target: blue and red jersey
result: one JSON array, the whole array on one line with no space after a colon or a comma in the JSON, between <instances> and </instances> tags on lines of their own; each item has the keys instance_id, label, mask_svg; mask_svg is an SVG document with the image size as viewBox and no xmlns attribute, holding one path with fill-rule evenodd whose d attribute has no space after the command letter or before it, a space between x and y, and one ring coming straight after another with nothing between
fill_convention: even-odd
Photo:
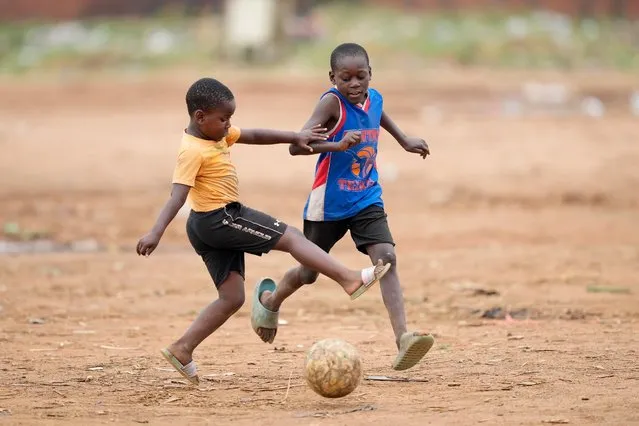
<instances>
[{"instance_id":1,"label":"blue and red jersey","mask_svg":"<svg viewBox=\"0 0 639 426\"><path fill-rule=\"evenodd\" d=\"M363 104L353 104L340 94L338 90L332 88L321 96L335 96L339 102L340 112L338 122L329 134L329 142L339 142L348 131L361 131L361 142L345 151L322 153L318 158L313 186L304 209L304 219L311 221L335 221L352 217L362 210L372 205L383 206L381 186L378 181L378 173L376 163L381 118L383 109L383 96L374 89L368 89L368 95Z\"/></svg>"}]
</instances>

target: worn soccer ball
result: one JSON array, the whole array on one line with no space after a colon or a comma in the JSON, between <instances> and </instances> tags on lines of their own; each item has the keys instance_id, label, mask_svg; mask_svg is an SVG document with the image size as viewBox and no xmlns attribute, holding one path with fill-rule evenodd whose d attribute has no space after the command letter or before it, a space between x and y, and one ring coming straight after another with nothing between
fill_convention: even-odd
<instances>
[{"instance_id":1,"label":"worn soccer ball","mask_svg":"<svg viewBox=\"0 0 639 426\"><path fill-rule=\"evenodd\" d=\"M360 356L354 346L341 339L325 339L315 343L308 351L305 362L305 377L310 388L323 397L332 398L338 398L350 394L359 384L362 378L362 369Z\"/></svg>"}]
</instances>

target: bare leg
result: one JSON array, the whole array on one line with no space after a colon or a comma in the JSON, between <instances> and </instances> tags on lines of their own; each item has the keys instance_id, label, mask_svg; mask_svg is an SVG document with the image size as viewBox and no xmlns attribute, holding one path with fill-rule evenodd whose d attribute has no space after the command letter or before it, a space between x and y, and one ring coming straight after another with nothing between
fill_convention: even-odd
<instances>
[{"instance_id":1,"label":"bare leg","mask_svg":"<svg viewBox=\"0 0 639 426\"><path fill-rule=\"evenodd\" d=\"M426 354L434 343L433 337L424 332L407 332L406 324L405 311L402 292L397 272L395 251L392 244L384 243L369 245L367 251L374 264L380 259L391 264L391 268L385 276L381 279L380 283L383 300L388 312L392 328L395 335L398 353L393 364L393 369L402 371L411 368L419 362Z\"/></svg>"},{"instance_id":2,"label":"bare leg","mask_svg":"<svg viewBox=\"0 0 639 426\"><path fill-rule=\"evenodd\" d=\"M367 252L374 265L380 259L385 263L391 263L391 268L385 276L380 281L381 290L383 301L387 310L396 340L398 349L401 336L407 331L406 323L405 310L402 290L400 284L397 270L395 250L392 244L386 243L379 243L366 247Z\"/></svg>"},{"instance_id":3,"label":"bare leg","mask_svg":"<svg viewBox=\"0 0 639 426\"><path fill-rule=\"evenodd\" d=\"M276 250L290 253L300 264L312 270L317 271L337 282L349 295L355 292L362 284L361 271L352 270L347 268L331 256L309 240L298 230L289 226L274 248Z\"/></svg>"},{"instance_id":4,"label":"bare leg","mask_svg":"<svg viewBox=\"0 0 639 426\"><path fill-rule=\"evenodd\" d=\"M236 272L231 272L228 277L219 287L219 299L211 303L205 308L181 337L167 348L184 366L192 361L192 355L194 350L201 342L215 331L231 317L234 313L238 311L243 304L245 299L244 288L244 281L240 274Z\"/></svg>"},{"instance_id":5,"label":"bare leg","mask_svg":"<svg viewBox=\"0 0 639 426\"><path fill-rule=\"evenodd\" d=\"M273 312L279 311L281 305L284 301L305 284L310 284L316 281L318 274L301 266L298 266L287 271L273 293L265 290L260 297L260 301L265 308ZM278 329L258 328L257 333L260 338L265 342L273 342Z\"/></svg>"},{"instance_id":6,"label":"bare leg","mask_svg":"<svg viewBox=\"0 0 639 426\"><path fill-rule=\"evenodd\" d=\"M283 301L289 297L305 284L311 284L303 282L302 277L306 268L298 266L287 271L278 284L274 292L265 291L262 295L260 299L263 305L268 309L274 312L278 311ZM315 279L311 282L314 282L318 274L314 272Z\"/></svg>"},{"instance_id":7,"label":"bare leg","mask_svg":"<svg viewBox=\"0 0 639 426\"><path fill-rule=\"evenodd\" d=\"M273 293L265 291L260 295L260 302L267 309L273 312L277 312L284 300L290 296L304 284L314 283L317 278L318 271L338 282L349 296L363 285L361 271L350 270L338 262L319 247L305 238L303 234L295 228L289 227L274 249L288 252L303 265L289 270L284 276ZM272 343L277 332L276 328L260 328L255 331L264 342ZM379 272L378 267L383 269L385 265L376 265L375 274Z\"/></svg>"}]
</instances>

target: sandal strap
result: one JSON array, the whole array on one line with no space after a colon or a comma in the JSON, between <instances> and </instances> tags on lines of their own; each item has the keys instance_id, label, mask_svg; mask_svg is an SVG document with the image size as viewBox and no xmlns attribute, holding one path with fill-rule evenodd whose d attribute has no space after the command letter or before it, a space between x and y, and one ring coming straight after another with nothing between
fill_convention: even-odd
<instances>
[{"instance_id":1,"label":"sandal strap","mask_svg":"<svg viewBox=\"0 0 639 426\"><path fill-rule=\"evenodd\" d=\"M197 369L196 365L194 361L191 361L181 369L190 377L198 376L197 375Z\"/></svg>"}]
</instances>

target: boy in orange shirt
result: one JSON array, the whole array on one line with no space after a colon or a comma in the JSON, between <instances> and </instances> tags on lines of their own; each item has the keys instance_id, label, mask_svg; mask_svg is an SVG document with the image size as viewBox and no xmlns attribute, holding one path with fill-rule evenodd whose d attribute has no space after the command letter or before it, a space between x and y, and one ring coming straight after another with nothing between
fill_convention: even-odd
<instances>
[{"instance_id":1,"label":"boy in orange shirt","mask_svg":"<svg viewBox=\"0 0 639 426\"><path fill-rule=\"evenodd\" d=\"M163 355L172 366L193 384L199 384L196 366L192 358L193 351L201 342L218 328L243 305L245 297L244 288L245 271L244 252L260 256L272 250L288 252L301 264L338 282L352 299L357 298L386 274L391 266L380 261L377 265L359 270L348 269L306 238L300 231L266 214L243 205L239 201L237 170L230 159L229 148L235 143L260 145L280 143L287 143L310 151L309 142L326 140L325 129L316 126L298 133L263 129L241 129L231 126L231 119L236 107L234 96L228 87L215 79L203 78L194 83L185 95L190 122L183 135L174 175L171 195L150 232L139 240L136 250L139 255L148 256L154 251L166 229L188 197L192 208L186 225L188 238L195 250L202 258L218 290L219 298L207 306L180 339L161 351ZM347 149L350 142L345 141L339 149Z\"/></svg>"}]
</instances>

